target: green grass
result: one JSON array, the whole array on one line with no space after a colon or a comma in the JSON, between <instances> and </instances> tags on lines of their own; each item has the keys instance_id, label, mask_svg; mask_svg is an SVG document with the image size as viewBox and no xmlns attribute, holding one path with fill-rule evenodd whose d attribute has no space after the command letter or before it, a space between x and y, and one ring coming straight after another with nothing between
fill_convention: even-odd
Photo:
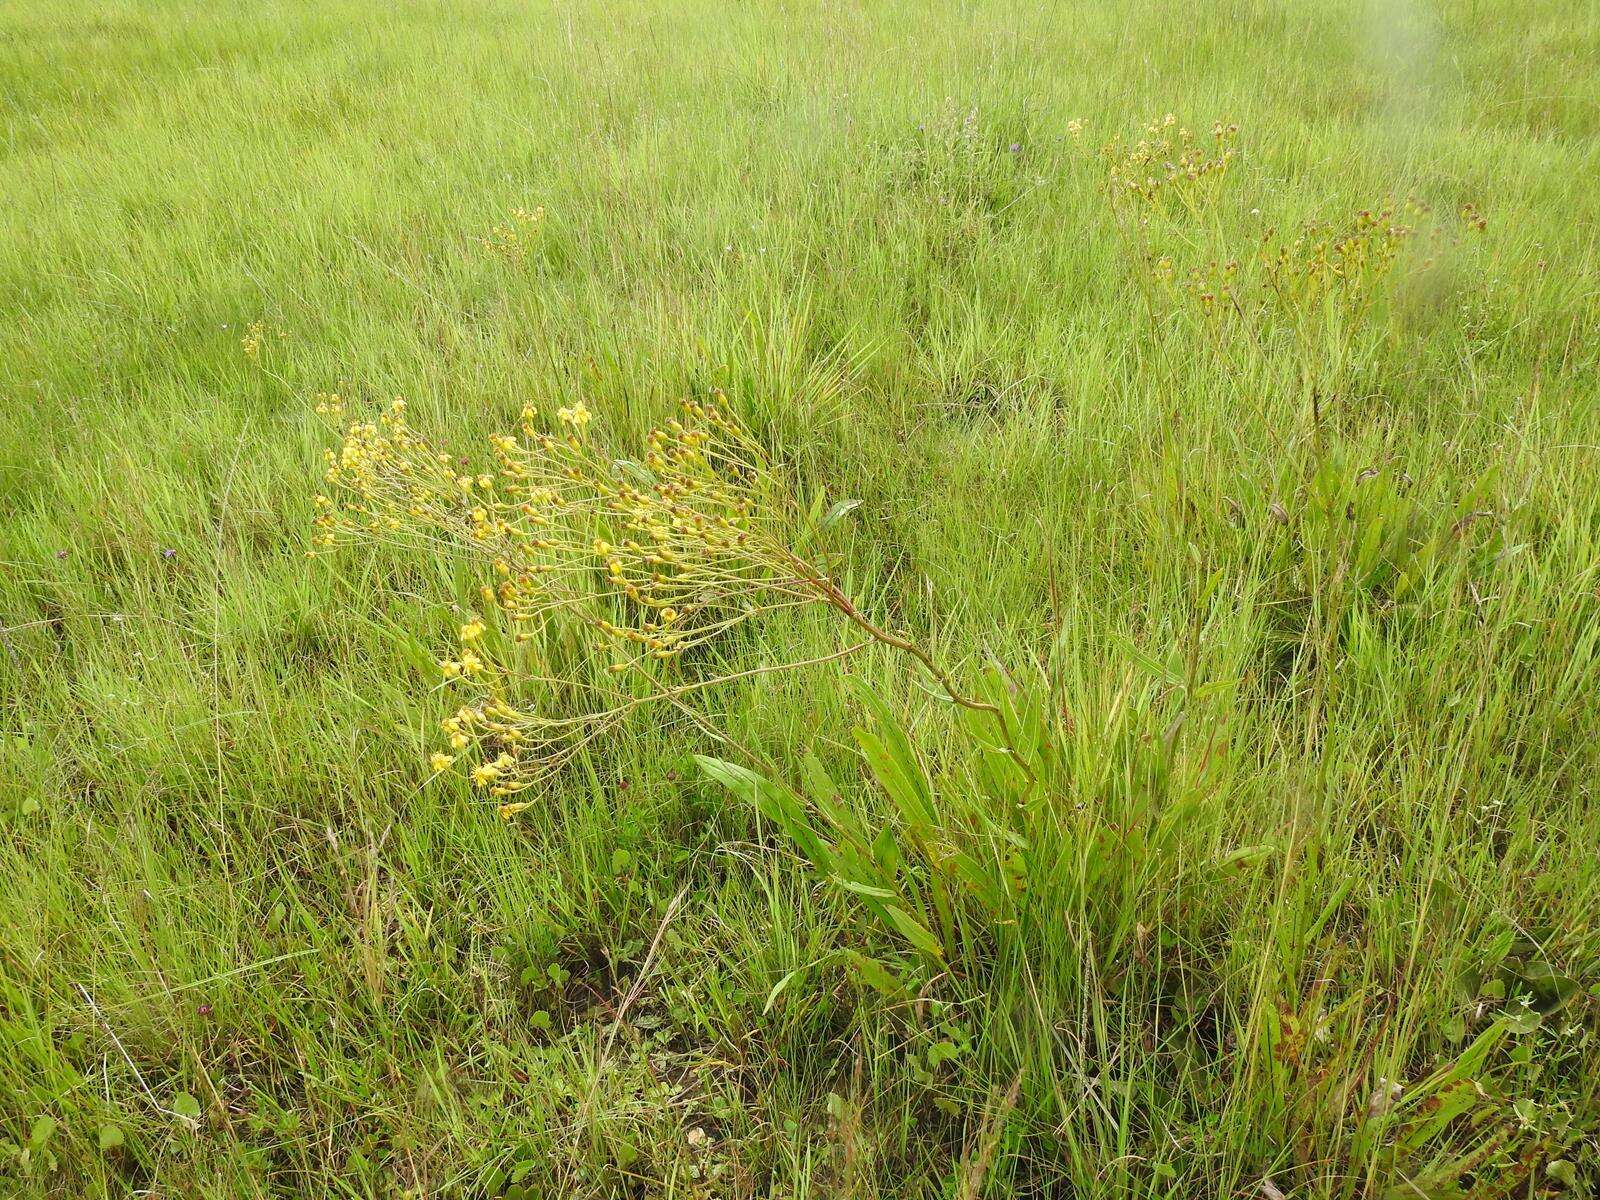
<instances>
[{"instance_id":1,"label":"green grass","mask_svg":"<svg viewBox=\"0 0 1600 1200\"><path fill-rule=\"evenodd\" d=\"M1556 1196L1600 1187L1600 801L1600 385L1599 14L1584 0L1426 4L721 5L623 0L216 5L19 0L0 15L0 1194L27 1196L1372 1196ZM474 451L523 407L588 400L599 437L624 446L686 395L721 386L804 498L850 499L840 574L867 612L926 641L966 681L990 658L1008 668L1054 749L1024 800L906 661L887 652L717 689L696 722L677 712L631 723L515 822L425 763L445 704L431 660L451 644L461 580L445 564L363 551L304 558L326 431L313 396L408 400L415 424ZM1251 232L1417 195L1449 222L1475 202L1489 228L1401 279L1359 340L1364 358L1312 411L1283 347L1205 335L1181 305L1149 291L1090 147L1170 110L1199 129L1237 121L1243 153L1207 226L1147 234L1177 256L1249 252ZM947 945L931 960L693 760L706 753L799 787L809 749L837 780L848 811L904 848L890 883L933 896L947 849L1011 846L1003 911L959 891ZM883 697L930 781L936 829L896 816L851 744L867 714L851 678ZM729 652L741 667L829 653L841 631L812 615L759 623ZM486 252L479 238L538 204L545 228L521 262ZM899 976L885 992L853 953Z\"/></svg>"}]
</instances>

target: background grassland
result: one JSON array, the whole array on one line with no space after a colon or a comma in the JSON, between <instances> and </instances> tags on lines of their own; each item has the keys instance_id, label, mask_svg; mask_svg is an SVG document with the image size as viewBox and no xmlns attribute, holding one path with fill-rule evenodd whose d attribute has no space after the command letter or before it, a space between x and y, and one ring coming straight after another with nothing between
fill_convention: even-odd
<instances>
[{"instance_id":1,"label":"background grassland","mask_svg":"<svg viewBox=\"0 0 1600 1200\"><path fill-rule=\"evenodd\" d=\"M1224 1195L1272 1185L1287 1195L1550 1194L1595 1185L1600 883L1597 412L1600 10L1588 2L1061 4L340 3L18 3L0 10L0 1183L6 1195ZM717 694L712 725L641 720L515 824L424 765L442 707L431 660L456 624L450 567L368 554L303 559L321 448L314 393L409 401L414 423L469 448L521 410L585 397L620 446L688 393L718 385L806 495L854 499L843 573L872 613L929 639L951 663L1042 664L1077 764L1058 804L1081 815L1079 851L1046 881L1078 906L894 1005L829 956L846 945L895 960L896 945L687 761L692 750L751 757L781 779L814 747L872 820L886 821L847 748L859 708L837 671L760 678ZM1313 431L1294 378L1270 355L1213 346L1177 309L1152 309L1069 120L1095 145L1170 110L1199 129L1237 121L1245 154L1227 182L1223 234L1247 248L1256 208L1283 226L1414 193L1447 217L1476 202L1489 230L1399 290L1377 358ZM971 785L948 715L886 656L850 667L894 705L947 798ZM827 652L838 637L821 619L772 622L732 651L746 664ZM1485 1098L1392 1115L1368 1104L1395 1080L1422 1094L1455 1064ZM548 213L523 258L488 252L479 239L535 204ZM1353 569L1376 522L1408 532ZM1141 821L1171 840L1145 854Z\"/></svg>"}]
</instances>

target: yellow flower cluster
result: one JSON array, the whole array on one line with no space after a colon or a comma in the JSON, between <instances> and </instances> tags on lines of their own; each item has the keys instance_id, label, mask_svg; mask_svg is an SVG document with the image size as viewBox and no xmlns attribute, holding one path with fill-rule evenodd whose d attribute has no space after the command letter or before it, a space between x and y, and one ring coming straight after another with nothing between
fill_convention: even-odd
<instances>
[{"instance_id":1,"label":"yellow flower cluster","mask_svg":"<svg viewBox=\"0 0 1600 1200\"><path fill-rule=\"evenodd\" d=\"M487 236L477 240L487 253L513 263L520 263L524 261L541 229L545 214L543 205L530 210L519 207L514 209L508 221L494 225Z\"/></svg>"},{"instance_id":2,"label":"yellow flower cluster","mask_svg":"<svg viewBox=\"0 0 1600 1200\"><path fill-rule=\"evenodd\" d=\"M1209 143L1179 124L1174 114L1170 113L1145 125L1140 138L1131 144L1118 139L1101 148L1113 204L1120 208L1131 203L1137 208L1159 209L1166 207L1196 208L1209 196L1211 187L1223 178L1237 155L1237 124L1215 122Z\"/></svg>"},{"instance_id":3,"label":"yellow flower cluster","mask_svg":"<svg viewBox=\"0 0 1600 1200\"><path fill-rule=\"evenodd\" d=\"M1399 210L1391 205L1361 210L1339 225L1312 220L1283 237L1270 225L1260 234L1254 252L1237 257L1215 257L1180 270L1169 253L1150 258L1150 275L1179 312L1194 314L1218 349L1228 353L1242 344L1261 349L1283 334L1306 363L1343 361L1361 331L1372 332L1369 319L1388 292L1391 279L1421 227L1435 238L1438 228L1427 224L1428 209L1412 200ZM1223 236L1196 226L1171 236L1195 243L1209 239L1213 250L1228 250ZM1246 340L1235 344L1236 333Z\"/></svg>"},{"instance_id":4,"label":"yellow flower cluster","mask_svg":"<svg viewBox=\"0 0 1600 1200\"><path fill-rule=\"evenodd\" d=\"M1237 349L1291 345L1306 367L1343 363L1359 331L1371 332L1371 316L1419 228L1435 238L1441 233L1426 206L1416 201L1361 210L1339 224L1312 220L1283 237L1269 224L1241 248L1233 245L1228 216L1217 203L1220 187L1237 155L1238 127L1230 122L1213 122L1209 139L1195 134L1170 113L1147 124L1132 144L1119 139L1102 148L1110 202L1143 279L1153 280L1179 313L1196 316L1208 338L1228 357ZM1474 205L1466 205L1460 215L1467 231L1481 231L1486 224Z\"/></svg>"},{"instance_id":5,"label":"yellow flower cluster","mask_svg":"<svg viewBox=\"0 0 1600 1200\"><path fill-rule=\"evenodd\" d=\"M259 362L264 348L272 337L280 341L287 340L287 332L280 327L258 320L250 323L241 339L241 346L245 355L252 363Z\"/></svg>"},{"instance_id":6,"label":"yellow flower cluster","mask_svg":"<svg viewBox=\"0 0 1600 1200\"><path fill-rule=\"evenodd\" d=\"M1304 308L1318 304L1333 293L1342 293L1354 299L1369 291L1393 269L1406 242L1414 235L1416 225L1401 223L1392 205L1375 210L1363 209L1341 230L1319 221L1305 224L1292 239L1277 239L1270 228L1263 236L1262 254L1266 286L1282 304ZM1416 201L1407 201L1406 216L1414 220L1427 216L1427 209Z\"/></svg>"},{"instance_id":7,"label":"yellow flower cluster","mask_svg":"<svg viewBox=\"0 0 1600 1200\"><path fill-rule=\"evenodd\" d=\"M313 545L320 550L351 539L390 541L462 558L481 571L480 608L459 625L457 650L439 664L445 686L464 689L466 702L442 722L448 746L429 759L435 772L453 771L463 755L470 781L494 797L507 797L538 782L635 706L706 682L669 675L682 656L756 616L786 607L838 601L825 575L792 552L787 535L800 513L759 447L718 398L685 402L677 418L649 432L636 460L608 455L588 437L593 414L581 399L559 409L555 432L542 428L536 409L524 408L519 434L490 436L485 463L478 470L435 447L408 424L405 401L397 399L374 421L350 423L337 450L327 454L324 476L330 494L318 496ZM595 654L573 656L573 626L586 633Z\"/></svg>"}]
</instances>

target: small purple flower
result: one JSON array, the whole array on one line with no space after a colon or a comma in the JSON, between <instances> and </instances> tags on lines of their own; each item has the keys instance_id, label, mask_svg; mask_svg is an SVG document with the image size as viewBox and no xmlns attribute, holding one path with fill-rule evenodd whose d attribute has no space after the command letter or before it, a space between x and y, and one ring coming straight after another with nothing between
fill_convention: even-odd
<instances>
[{"instance_id":1,"label":"small purple flower","mask_svg":"<svg viewBox=\"0 0 1600 1200\"><path fill-rule=\"evenodd\" d=\"M174 560L177 556L177 550L173 548L162 548L159 555L165 560Z\"/></svg>"},{"instance_id":2,"label":"small purple flower","mask_svg":"<svg viewBox=\"0 0 1600 1200\"><path fill-rule=\"evenodd\" d=\"M55 553L55 557L59 560L64 560L69 557L69 550L65 549L61 549Z\"/></svg>"},{"instance_id":3,"label":"small purple flower","mask_svg":"<svg viewBox=\"0 0 1600 1200\"><path fill-rule=\"evenodd\" d=\"M1013 154L1018 154L1021 150L1021 144L1018 142L1012 142L1009 147L1009 152Z\"/></svg>"}]
</instances>

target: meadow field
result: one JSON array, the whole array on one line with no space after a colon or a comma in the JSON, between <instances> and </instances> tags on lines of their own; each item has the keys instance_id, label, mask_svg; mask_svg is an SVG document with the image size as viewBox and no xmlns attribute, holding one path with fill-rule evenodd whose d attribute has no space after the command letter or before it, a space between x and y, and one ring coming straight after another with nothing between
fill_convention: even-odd
<instances>
[{"instance_id":1,"label":"meadow field","mask_svg":"<svg viewBox=\"0 0 1600 1200\"><path fill-rule=\"evenodd\" d=\"M1600 1190L1600 28L1593 0L1220 0L1200 4L379 0L11 0L0 16L0 1195L21 1197L1358 1198L1580 1197Z\"/></svg>"}]
</instances>

